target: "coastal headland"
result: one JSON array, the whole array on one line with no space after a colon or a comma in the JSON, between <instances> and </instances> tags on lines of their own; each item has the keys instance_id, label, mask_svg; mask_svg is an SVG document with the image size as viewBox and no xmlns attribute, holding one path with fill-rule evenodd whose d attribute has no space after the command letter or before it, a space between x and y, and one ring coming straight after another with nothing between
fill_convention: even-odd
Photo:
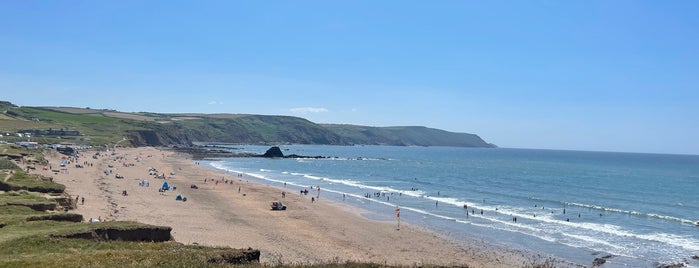
<instances>
[{"instance_id":1,"label":"coastal headland","mask_svg":"<svg viewBox=\"0 0 699 268\"><path fill-rule=\"evenodd\" d=\"M351 261L403 266L437 265L479 267L518 267L529 266L540 261L540 257L527 255L519 251L490 245L486 243L468 243L458 242L416 226L403 224L398 231L394 223L365 219L357 208L327 200L311 201L311 196L301 196L295 191L249 182L246 174L232 174L218 171L201 165L189 155L152 147L118 148L115 152L82 151L75 163L67 164L64 172L54 172L50 169L35 171L51 177L57 182L65 185L67 193L79 200L76 211L86 218L98 218L104 221L136 221L155 225L172 227L172 234L177 243L259 249L261 253L260 261L264 264L313 264ZM54 152L47 155L50 165L57 166L64 155ZM273 211L270 207L271 201L282 201L288 208L284 211ZM159 191L165 181L172 190Z\"/></svg>"}]
</instances>

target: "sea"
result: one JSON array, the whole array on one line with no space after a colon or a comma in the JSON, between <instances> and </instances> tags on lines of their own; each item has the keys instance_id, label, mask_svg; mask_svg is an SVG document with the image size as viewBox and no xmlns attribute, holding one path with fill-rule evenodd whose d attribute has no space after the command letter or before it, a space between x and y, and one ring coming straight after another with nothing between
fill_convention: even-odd
<instances>
[{"instance_id":1,"label":"sea","mask_svg":"<svg viewBox=\"0 0 699 268\"><path fill-rule=\"evenodd\" d=\"M588 266L597 258L605 259L604 267L655 267L662 265L683 263L687 268L699 266L699 225L699 156L654 154L489 148L359 146L281 145L284 155L324 156L320 159L298 158L269 159L263 158L227 158L206 162L213 168L229 172L247 174L249 179L284 189L290 194L299 194L300 190L309 189L309 198L318 196L320 201L327 199L361 208L368 219L397 222L396 208L400 210L400 220L429 229L458 241L479 241ZM263 153L270 147L234 145L226 148L237 153Z\"/></svg>"}]
</instances>

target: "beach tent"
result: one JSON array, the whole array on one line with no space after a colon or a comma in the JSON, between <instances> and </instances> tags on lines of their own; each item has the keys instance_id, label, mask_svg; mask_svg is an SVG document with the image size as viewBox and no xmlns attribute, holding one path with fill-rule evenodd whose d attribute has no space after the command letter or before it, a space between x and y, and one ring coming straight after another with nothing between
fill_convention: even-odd
<instances>
[{"instance_id":1,"label":"beach tent","mask_svg":"<svg viewBox=\"0 0 699 268\"><path fill-rule=\"evenodd\" d=\"M169 190L169 186L167 182L164 182L162 186L162 189L165 190Z\"/></svg>"},{"instance_id":2,"label":"beach tent","mask_svg":"<svg viewBox=\"0 0 699 268\"><path fill-rule=\"evenodd\" d=\"M182 197L183 196L179 195L176 197L176 201L182 201Z\"/></svg>"}]
</instances>

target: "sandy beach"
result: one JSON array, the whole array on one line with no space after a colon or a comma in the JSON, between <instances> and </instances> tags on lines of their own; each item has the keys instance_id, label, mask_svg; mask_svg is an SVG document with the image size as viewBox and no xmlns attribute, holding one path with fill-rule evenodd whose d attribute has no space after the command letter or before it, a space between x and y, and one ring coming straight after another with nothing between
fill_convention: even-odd
<instances>
[{"instance_id":1,"label":"sandy beach","mask_svg":"<svg viewBox=\"0 0 699 268\"><path fill-rule=\"evenodd\" d=\"M517 251L491 246L484 243L466 243L454 241L419 227L403 223L398 231L395 223L369 220L361 216L358 209L341 203L324 200L311 203L311 194L302 197L296 190L288 190L285 199L280 194L284 189L245 181L247 176L219 172L197 164L186 155L150 147L118 149L115 155L102 151L95 157L96 151L82 151L80 159L67 165L66 172L36 171L52 177L59 183L66 185L66 192L78 200L77 212L89 219L137 221L157 225L172 226L174 239L180 243L239 248L254 248L262 251L261 262L268 264L286 263L301 264L353 261L409 266L425 264L438 265L467 265L471 267L518 267L531 264L533 259ZM285 211L271 211L270 202L281 199L289 208ZM56 152L48 155L52 169L56 170L63 156ZM175 187L174 191L158 192L164 181ZM156 169L158 174L165 174L166 179L158 179L148 171L151 167ZM188 198L186 202L175 200L178 195ZM148 181L149 187L143 187L143 181ZM84 168L77 168L74 164L82 164ZM199 189L189 188L194 183Z\"/></svg>"}]
</instances>

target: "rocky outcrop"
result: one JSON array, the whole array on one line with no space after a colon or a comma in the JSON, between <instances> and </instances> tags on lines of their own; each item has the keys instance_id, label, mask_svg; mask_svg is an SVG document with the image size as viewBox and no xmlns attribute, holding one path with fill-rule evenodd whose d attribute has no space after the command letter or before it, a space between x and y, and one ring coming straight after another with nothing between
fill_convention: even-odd
<instances>
[{"instance_id":1,"label":"rocky outcrop","mask_svg":"<svg viewBox=\"0 0 699 268\"><path fill-rule=\"evenodd\" d=\"M262 155L258 155L259 157L272 158L308 158L319 159L326 158L328 157L322 156L307 156L294 154L288 155L285 156L280 148L276 146L270 148Z\"/></svg>"},{"instance_id":2,"label":"rocky outcrop","mask_svg":"<svg viewBox=\"0 0 699 268\"><path fill-rule=\"evenodd\" d=\"M269 148L262 156L262 157L271 158L283 158L284 156L280 148L276 146Z\"/></svg>"},{"instance_id":3,"label":"rocky outcrop","mask_svg":"<svg viewBox=\"0 0 699 268\"><path fill-rule=\"evenodd\" d=\"M605 262L606 264L606 259L600 258L595 258L592 263L592 267L598 267L604 264Z\"/></svg>"},{"instance_id":4,"label":"rocky outcrop","mask_svg":"<svg viewBox=\"0 0 699 268\"><path fill-rule=\"evenodd\" d=\"M607 260L612 258L613 256L614 255L607 254L607 255L600 257L594 259L592 263L592 267L598 267L606 263Z\"/></svg>"},{"instance_id":5,"label":"rocky outcrop","mask_svg":"<svg viewBox=\"0 0 699 268\"><path fill-rule=\"evenodd\" d=\"M76 200L66 193L64 193L59 196L53 198L64 211L72 210L77 208L77 203L74 201Z\"/></svg>"},{"instance_id":6,"label":"rocky outcrop","mask_svg":"<svg viewBox=\"0 0 699 268\"><path fill-rule=\"evenodd\" d=\"M673 264L660 264L655 267L659 268L678 268L685 267L685 264L683 263L677 263Z\"/></svg>"},{"instance_id":7,"label":"rocky outcrop","mask_svg":"<svg viewBox=\"0 0 699 268\"><path fill-rule=\"evenodd\" d=\"M242 264L259 262L260 254L260 250L254 250L250 248L246 250L231 250L229 251L214 257L207 260L207 262L212 263Z\"/></svg>"},{"instance_id":8,"label":"rocky outcrop","mask_svg":"<svg viewBox=\"0 0 699 268\"><path fill-rule=\"evenodd\" d=\"M134 130L128 131L128 139L132 147L133 146L191 146L192 143L188 136L183 134L176 130L164 129L158 130Z\"/></svg>"}]
</instances>

